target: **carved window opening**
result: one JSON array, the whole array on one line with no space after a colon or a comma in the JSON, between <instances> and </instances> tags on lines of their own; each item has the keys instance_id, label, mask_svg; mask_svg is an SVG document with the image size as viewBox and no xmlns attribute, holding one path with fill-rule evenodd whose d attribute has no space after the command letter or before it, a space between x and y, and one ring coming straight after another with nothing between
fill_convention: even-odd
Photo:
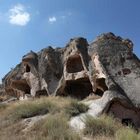
<instances>
[{"instance_id":1,"label":"carved window opening","mask_svg":"<svg viewBox=\"0 0 140 140\"><path fill-rule=\"evenodd\" d=\"M124 75L127 75L131 73L131 70L127 68L123 68L125 69L122 69Z\"/></svg>"},{"instance_id":2,"label":"carved window opening","mask_svg":"<svg viewBox=\"0 0 140 140\"><path fill-rule=\"evenodd\" d=\"M68 95L69 96L79 99L83 99L87 97L93 92L91 83L90 82L88 78L83 78L83 79L72 81L67 81L66 84L65 91Z\"/></svg>"},{"instance_id":3,"label":"carved window opening","mask_svg":"<svg viewBox=\"0 0 140 140\"><path fill-rule=\"evenodd\" d=\"M26 71L27 73L30 72L30 67L27 63L26 67Z\"/></svg>"},{"instance_id":4,"label":"carved window opening","mask_svg":"<svg viewBox=\"0 0 140 140\"><path fill-rule=\"evenodd\" d=\"M84 70L83 65L81 59L82 58L78 55L74 55L74 56L69 57L67 61L66 68L68 73L74 73L79 72L83 70Z\"/></svg>"}]
</instances>

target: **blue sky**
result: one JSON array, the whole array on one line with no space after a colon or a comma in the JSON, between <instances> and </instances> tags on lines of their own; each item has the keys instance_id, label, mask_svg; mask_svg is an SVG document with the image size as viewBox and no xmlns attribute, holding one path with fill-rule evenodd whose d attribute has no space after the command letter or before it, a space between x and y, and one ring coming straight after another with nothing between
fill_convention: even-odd
<instances>
[{"instance_id":1,"label":"blue sky","mask_svg":"<svg viewBox=\"0 0 140 140\"><path fill-rule=\"evenodd\" d=\"M140 55L140 17L140 0L0 0L0 79L12 68L21 61L22 56L31 50L38 51L43 48L51 45L55 47L64 47L70 38L80 36L85 37L90 42L95 39L96 36L104 32L112 32L125 38L130 38L134 43L134 51L139 57Z\"/></svg>"}]
</instances>

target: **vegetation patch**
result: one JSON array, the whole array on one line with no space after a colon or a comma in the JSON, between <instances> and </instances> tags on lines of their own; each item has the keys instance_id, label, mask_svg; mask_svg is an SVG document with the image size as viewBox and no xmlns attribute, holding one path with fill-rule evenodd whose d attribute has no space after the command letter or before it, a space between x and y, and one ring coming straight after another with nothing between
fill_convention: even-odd
<instances>
[{"instance_id":1,"label":"vegetation patch","mask_svg":"<svg viewBox=\"0 0 140 140\"><path fill-rule=\"evenodd\" d=\"M81 139L79 135L72 130L68 124L68 118L62 114L58 113L60 114L53 115L49 115L49 116L45 118L47 119L42 120L34 125L32 129L33 129L34 133L37 133L39 133L38 134L37 139L54 140L79 140ZM40 133L37 132L42 132Z\"/></svg>"},{"instance_id":2,"label":"vegetation patch","mask_svg":"<svg viewBox=\"0 0 140 140\"><path fill-rule=\"evenodd\" d=\"M89 135L94 137L97 136L102 136L100 135L107 136L114 136L116 131L118 128L116 124L117 124L115 120L111 117L105 116L103 116L99 118L98 119L91 116L86 116L84 121L85 125L84 133L85 135Z\"/></svg>"},{"instance_id":3,"label":"vegetation patch","mask_svg":"<svg viewBox=\"0 0 140 140\"><path fill-rule=\"evenodd\" d=\"M62 97L43 97L41 98L32 100L13 103L8 105L0 104L0 139L4 140L8 140L10 137L10 140L80 140L84 138L86 139L103 140L140 140L140 133L136 131L130 127L125 127L117 120L112 117L104 115L98 118L94 118L91 116L86 116L83 120L85 124L84 130L77 133L70 127L68 123L70 118L71 117L87 112L88 106L85 105L77 100L68 97L64 98ZM32 122L34 119L40 117L43 119ZM29 122L26 124L24 120L26 117ZM30 118L30 117L38 116L34 118ZM45 116L39 116L44 114Z\"/></svg>"},{"instance_id":4,"label":"vegetation patch","mask_svg":"<svg viewBox=\"0 0 140 140\"><path fill-rule=\"evenodd\" d=\"M7 108L9 106L6 104L0 104L0 111L1 111Z\"/></svg>"},{"instance_id":5,"label":"vegetation patch","mask_svg":"<svg viewBox=\"0 0 140 140\"><path fill-rule=\"evenodd\" d=\"M40 99L36 100L28 101L19 102L15 104L14 104L7 109L4 115L5 115L7 120L8 119L15 121L21 119L27 118L39 115L43 115L47 113L52 113L56 110L58 110L57 106L54 103L47 99Z\"/></svg>"},{"instance_id":6,"label":"vegetation patch","mask_svg":"<svg viewBox=\"0 0 140 140\"><path fill-rule=\"evenodd\" d=\"M95 118L91 116L86 116L84 120L85 124L85 127L83 131L84 135L94 138L96 140L140 140L140 134L139 130L137 133L131 126L123 126L119 121L114 118L110 116L102 115L104 116L98 117L100 118Z\"/></svg>"},{"instance_id":7,"label":"vegetation patch","mask_svg":"<svg viewBox=\"0 0 140 140\"><path fill-rule=\"evenodd\" d=\"M138 133L133 129L129 127L125 128L127 127L119 129L116 133L116 140L140 140L140 133Z\"/></svg>"},{"instance_id":8,"label":"vegetation patch","mask_svg":"<svg viewBox=\"0 0 140 140\"><path fill-rule=\"evenodd\" d=\"M89 107L86 105L82 103L80 103L76 100L72 100L70 104L69 105L65 107L65 112L67 115L68 113L70 117L76 116L82 113L84 113L88 111Z\"/></svg>"}]
</instances>

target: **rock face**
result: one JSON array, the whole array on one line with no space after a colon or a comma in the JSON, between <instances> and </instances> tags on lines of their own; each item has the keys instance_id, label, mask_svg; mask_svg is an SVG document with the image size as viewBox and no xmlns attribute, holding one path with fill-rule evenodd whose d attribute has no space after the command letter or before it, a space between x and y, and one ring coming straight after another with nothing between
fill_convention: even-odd
<instances>
[{"instance_id":1,"label":"rock face","mask_svg":"<svg viewBox=\"0 0 140 140\"><path fill-rule=\"evenodd\" d=\"M0 84L0 101L1 103L4 99L5 98L5 94L4 89L2 84Z\"/></svg>"},{"instance_id":2,"label":"rock face","mask_svg":"<svg viewBox=\"0 0 140 140\"><path fill-rule=\"evenodd\" d=\"M4 88L2 84L0 84L0 95L6 94L4 92Z\"/></svg>"},{"instance_id":3,"label":"rock face","mask_svg":"<svg viewBox=\"0 0 140 140\"><path fill-rule=\"evenodd\" d=\"M22 62L18 65L3 78L3 84L5 88L6 93L13 95L21 99L31 96L35 97L36 96L46 95L47 96L51 95L58 96L71 96L80 99L84 99L89 96L92 98L91 111L96 116L103 113L110 113L119 118L126 124L130 123L136 126L140 126L140 83L140 61L133 52L133 43L128 39L123 39L120 37L116 36L112 33L107 33L99 36L93 43L89 44L86 39L82 38L77 38L71 39L69 43L63 48L58 48L54 49L51 47L46 48L37 53L31 51L31 52L26 55L22 57ZM94 107L96 108L94 112Z\"/></svg>"},{"instance_id":4,"label":"rock face","mask_svg":"<svg viewBox=\"0 0 140 140\"><path fill-rule=\"evenodd\" d=\"M4 93L2 85L0 83L0 96L3 95L3 91Z\"/></svg>"}]
</instances>

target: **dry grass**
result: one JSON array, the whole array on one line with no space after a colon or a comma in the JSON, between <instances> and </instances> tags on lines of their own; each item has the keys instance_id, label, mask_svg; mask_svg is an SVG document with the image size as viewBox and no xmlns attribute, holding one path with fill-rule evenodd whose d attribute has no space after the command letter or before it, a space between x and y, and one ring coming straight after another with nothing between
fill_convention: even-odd
<instances>
[{"instance_id":1,"label":"dry grass","mask_svg":"<svg viewBox=\"0 0 140 140\"><path fill-rule=\"evenodd\" d=\"M9 106L6 104L0 104L0 111L6 110L5 109Z\"/></svg>"},{"instance_id":2,"label":"dry grass","mask_svg":"<svg viewBox=\"0 0 140 140\"><path fill-rule=\"evenodd\" d=\"M128 128L124 127L126 128L122 128L116 132L116 140L140 140L140 133L137 133L136 131L129 127Z\"/></svg>"},{"instance_id":3,"label":"dry grass","mask_svg":"<svg viewBox=\"0 0 140 140\"><path fill-rule=\"evenodd\" d=\"M0 139L4 140L8 140L10 136L10 140L39 140L37 139L44 140L42 139L49 140L66 140L64 139L71 140L80 140L79 136L72 131L67 124L68 120L67 121L69 115L65 113L65 109L63 108L66 108L71 105L72 102L75 102L75 100L70 98L52 97L44 97L42 98L28 101L24 101L15 103L8 106L2 105L0 107L0 135ZM22 130L27 127L25 126L21 123L23 119L28 118L39 115L43 115L45 114L51 114L46 119L41 121L36 125L34 127L30 132L30 134L26 135L22 132ZM60 115L57 114L62 114Z\"/></svg>"},{"instance_id":4,"label":"dry grass","mask_svg":"<svg viewBox=\"0 0 140 140\"><path fill-rule=\"evenodd\" d=\"M80 103L76 100L72 99L74 100L71 100L70 104L68 104L65 108L65 113L69 115L71 117L79 115L79 114L87 112L89 108L88 107L88 106L82 103Z\"/></svg>"},{"instance_id":5,"label":"dry grass","mask_svg":"<svg viewBox=\"0 0 140 140\"><path fill-rule=\"evenodd\" d=\"M73 116L86 112L88 109L88 107L74 99L69 98L55 97L44 97L42 98L33 100L14 103L11 104L7 106L8 105L0 105L0 140L56 140L81 140L80 136L69 127L68 122L70 117ZM101 118L96 119L90 116L86 116L85 122L86 126L81 135L96 140L140 140L140 133L136 133L132 128L127 128L121 125L118 121L111 117L103 116L99 117ZM25 118L27 118L40 115L45 115L43 114L48 114L45 119L43 119L34 124L33 126L28 129L30 131L22 131L27 127L26 125L22 123Z\"/></svg>"},{"instance_id":6,"label":"dry grass","mask_svg":"<svg viewBox=\"0 0 140 140\"><path fill-rule=\"evenodd\" d=\"M74 99L69 98L53 97L46 97L42 98L33 100L18 102L13 104L6 109L3 113L4 118L6 118L12 120L17 120L31 117L39 115L43 115L47 113L58 113L64 111L64 108L70 107L73 102ZM1 104L0 109L3 109L7 106ZM74 102L76 103L75 100ZM74 107L73 108L74 110Z\"/></svg>"},{"instance_id":7,"label":"dry grass","mask_svg":"<svg viewBox=\"0 0 140 140\"><path fill-rule=\"evenodd\" d=\"M71 129L68 124L68 118L63 114L59 113L54 115L50 115L45 119L40 121L33 126L31 131L32 131L32 135L36 134L37 133L39 134L33 138L37 139L52 140L80 140L80 136ZM29 134L29 138L30 136L31 134Z\"/></svg>"},{"instance_id":8,"label":"dry grass","mask_svg":"<svg viewBox=\"0 0 140 140\"><path fill-rule=\"evenodd\" d=\"M127 127L123 126L119 121L115 119L110 116L106 116L104 115L99 118L97 118L97 119L90 116L87 116L85 119L85 124L86 126L84 130L83 131L84 134L88 136L93 138L95 140L140 140L140 135L139 131L138 134L131 126Z\"/></svg>"},{"instance_id":9,"label":"dry grass","mask_svg":"<svg viewBox=\"0 0 140 140\"><path fill-rule=\"evenodd\" d=\"M57 106L52 102L50 100L40 99L39 100L27 101L19 102L12 105L8 107L6 111L4 112L3 113L4 119L14 121L19 121L17 120L31 117L38 115L43 115L47 113L49 113L55 111L55 108L57 111Z\"/></svg>"},{"instance_id":10,"label":"dry grass","mask_svg":"<svg viewBox=\"0 0 140 140\"><path fill-rule=\"evenodd\" d=\"M116 131L118 128L116 121L111 117L105 116L103 116L97 119L92 117L93 116L86 116L85 121L85 126L86 126L84 130L84 134L87 135L94 136L92 137L99 136L114 136Z\"/></svg>"}]
</instances>

